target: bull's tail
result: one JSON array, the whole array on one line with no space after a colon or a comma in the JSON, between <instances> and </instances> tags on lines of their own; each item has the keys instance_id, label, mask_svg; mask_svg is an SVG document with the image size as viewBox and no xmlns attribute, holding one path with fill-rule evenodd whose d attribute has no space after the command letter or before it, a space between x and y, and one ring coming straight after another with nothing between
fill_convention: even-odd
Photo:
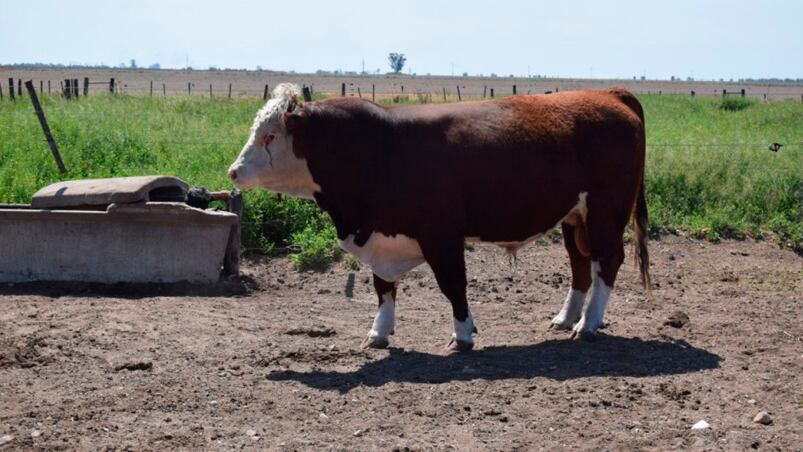
<instances>
[{"instance_id":1,"label":"bull's tail","mask_svg":"<svg viewBox=\"0 0 803 452\"><path fill-rule=\"evenodd\" d=\"M651 288L649 270L649 257L647 244L648 236L648 213L644 190L643 175L633 212L633 237L635 261L640 273L642 283L648 294L651 298Z\"/></svg>"}]
</instances>

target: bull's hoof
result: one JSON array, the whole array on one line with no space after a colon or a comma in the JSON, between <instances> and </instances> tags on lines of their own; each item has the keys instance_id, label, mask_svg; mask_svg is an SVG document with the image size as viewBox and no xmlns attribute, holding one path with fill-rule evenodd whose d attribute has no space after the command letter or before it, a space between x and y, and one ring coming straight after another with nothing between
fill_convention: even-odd
<instances>
[{"instance_id":1,"label":"bull's hoof","mask_svg":"<svg viewBox=\"0 0 803 452\"><path fill-rule=\"evenodd\" d=\"M446 350L451 353L456 352L467 352L473 350L473 342L469 342L458 340L453 337L447 345Z\"/></svg>"},{"instance_id":2,"label":"bull's hoof","mask_svg":"<svg viewBox=\"0 0 803 452\"><path fill-rule=\"evenodd\" d=\"M571 338L575 340L581 341L592 342L598 339L596 332L574 330L572 333Z\"/></svg>"},{"instance_id":3,"label":"bull's hoof","mask_svg":"<svg viewBox=\"0 0 803 452\"><path fill-rule=\"evenodd\" d=\"M389 342L387 338L379 337L371 337L369 336L362 342L361 347L363 349L371 348L376 349L384 349L389 346Z\"/></svg>"},{"instance_id":4,"label":"bull's hoof","mask_svg":"<svg viewBox=\"0 0 803 452\"><path fill-rule=\"evenodd\" d=\"M563 321L565 322L556 322L554 319L550 324L549 329L555 331L561 331L570 330L573 328L573 324Z\"/></svg>"}]
</instances>

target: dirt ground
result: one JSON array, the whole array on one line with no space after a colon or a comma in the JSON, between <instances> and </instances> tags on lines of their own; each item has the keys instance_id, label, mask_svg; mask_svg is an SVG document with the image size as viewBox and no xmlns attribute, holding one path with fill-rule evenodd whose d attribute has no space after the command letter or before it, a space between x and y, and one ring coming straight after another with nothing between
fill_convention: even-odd
<instances>
[{"instance_id":1,"label":"dirt ground","mask_svg":"<svg viewBox=\"0 0 803 452\"><path fill-rule=\"evenodd\" d=\"M451 332L450 308L425 265L403 279L399 300L397 328L389 350L360 350L359 345L369 328L376 304L367 268L352 273L340 265L325 274L292 272L286 259L252 259L245 264L245 290L234 283L222 288L183 288L89 287L62 285L2 286L0 299L0 450L154 450L177 449L325 450L744 450L803 450L803 258L768 242L734 241L712 244L676 236L651 242L654 301L646 300L629 253L606 317L609 324L596 342L571 341L569 333L549 331L549 320L559 309L569 283L568 260L561 244L534 244L522 250L515 268L497 248L482 246L467 252L470 302L480 332L473 353L448 355L443 351ZM664 324L678 310L690 319L678 328ZM752 422L760 410L772 416L769 426ZM707 430L691 430L700 419L711 425Z\"/></svg>"},{"instance_id":2,"label":"dirt ground","mask_svg":"<svg viewBox=\"0 0 803 452\"><path fill-rule=\"evenodd\" d=\"M227 97L230 83L233 97L262 96L265 84L274 87L279 83L288 82L312 86L314 91L340 95L342 82L346 84L346 94L370 99L373 91L378 98L406 94L415 99L417 94L430 94L434 100L440 100L445 92L449 101L457 101L457 89L459 85L462 98L488 96L493 88L495 96L513 95L513 85L517 86L517 94L539 94L558 90L601 89L619 85L637 94L674 94L689 95L693 90L697 96L721 96L724 89L733 94L746 89L746 96L759 99L778 100L784 99L803 100L803 84L769 84L726 82L605 79L535 78L501 76L497 77L473 77L414 75L325 75L262 71L228 70L224 71L190 70L102 69L10 69L0 67L0 83L7 94L9 77L24 81L31 79L37 89L41 80L43 89L47 92L47 82L51 81L51 93L61 92L59 85L64 79L77 78L83 95L83 78L88 77L92 83L89 87L90 93L107 92L110 79L114 77L119 91L128 93L149 94L152 88L154 96L181 94L187 94L189 82L191 95L209 96L210 85L215 97Z\"/></svg>"}]
</instances>

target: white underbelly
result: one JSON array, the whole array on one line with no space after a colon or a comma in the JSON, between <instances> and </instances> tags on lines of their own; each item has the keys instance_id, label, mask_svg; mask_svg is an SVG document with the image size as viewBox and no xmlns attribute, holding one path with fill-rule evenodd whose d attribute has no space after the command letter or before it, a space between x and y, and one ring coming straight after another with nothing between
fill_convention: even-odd
<instances>
[{"instance_id":1,"label":"white underbelly","mask_svg":"<svg viewBox=\"0 0 803 452\"><path fill-rule=\"evenodd\" d=\"M371 267L373 272L385 281L393 282L398 281L405 273L425 262L420 246L416 240L402 234L398 234L394 236L387 236L383 234L374 232L370 236L364 246L360 247L354 243L354 236L350 235L344 240L339 240L340 247L350 253L363 263Z\"/></svg>"}]
</instances>

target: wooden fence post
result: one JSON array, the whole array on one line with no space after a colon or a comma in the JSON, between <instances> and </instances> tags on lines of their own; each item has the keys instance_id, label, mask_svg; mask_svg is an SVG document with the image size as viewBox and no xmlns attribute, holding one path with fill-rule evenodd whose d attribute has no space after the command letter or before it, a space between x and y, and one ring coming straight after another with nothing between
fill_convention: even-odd
<instances>
[{"instance_id":1,"label":"wooden fence post","mask_svg":"<svg viewBox=\"0 0 803 452\"><path fill-rule=\"evenodd\" d=\"M83 86L84 95L85 97L88 96L89 90L89 79L88 77L84 77Z\"/></svg>"},{"instance_id":2,"label":"wooden fence post","mask_svg":"<svg viewBox=\"0 0 803 452\"><path fill-rule=\"evenodd\" d=\"M727 91L728 90L724 89L722 91L722 96L723 98L727 96Z\"/></svg>"},{"instance_id":3,"label":"wooden fence post","mask_svg":"<svg viewBox=\"0 0 803 452\"><path fill-rule=\"evenodd\" d=\"M73 91L76 98L76 100L79 96L79 88L78 79L72 79L73 87Z\"/></svg>"},{"instance_id":4,"label":"wooden fence post","mask_svg":"<svg viewBox=\"0 0 803 452\"><path fill-rule=\"evenodd\" d=\"M358 97L361 99L362 99L361 92L361 90L359 86L357 88L358 93Z\"/></svg>"},{"instance_id":5,"label":"wooden fence post","mask_svg":"<svg viewBox=\"0 0 803 452\"><path fill-rule=\"evenodd\" d=\"M268 84L267 83L264 87L263 97L263 101L267 101L269 88Z\"/></svg>"},{"instance_id":6,"label":"wooden fence post","mask_svg":"<svg viewBox=\"0 0 803 452\"><path fill-rule=\"evenodd\" d=\"M483 91L483 98L485 98L487 93L487 86L484 86Z\"/></svg>"},{"instance_id":7,"label":"wooden fence post","mask_svg":"<svg viewBox=\"0 0 803 452\"><path fill-rule=\"evenodd\" d=\"M68 79L64 79L63 84L64 88L62 89L63 93L63 97L67 99L71 99L72 95L72 90L71 81Z\"/></svg>"},{"instance_id":8,"label":"wooden fence post","mask_svg":"<svg viewBox=\"0 0 803 452\"><path fill-rule=\"evenodd\" d=\"M346 96L346 85L345 83L341 83L341 96Z\"/></svg>"},{"instance_id":9,"label":"wooden fence post","mask_svg":"<svg viewBox=\"0 0 803 452\"><path fill-rule=\"evenodd\" d=\"M372 102L375 102L375 84L372 84ZM803 94L802 96L802 101L803 99Z\"/></svg>"},{"instance_id":10,"label":"wooden fence post","mask_svg":"<svg viewBox=\"0 0 803 452\"><path fill-rule=\"evenodd\" d=\"M150 80L149 92L149 96L152 97L153 97L153 82L154 81Z\"/></svg>"},{"instance_id":11,"label":"wooden fence post","mask_svg":"<svg viewBox=\"0 0 803 452\"><path fill-rule=\"evenodd\" d=\"M302 93L304 101L308 102L312 101L312 99L310 87L304 86L302 89Z\"/></svg>"},{"instance_id":12,"label":"wooden fence post","mask_svg":"<svg viewBox=\"0 0 803 452\"><path fill-rule=\"evenodd\" d=\"M446 91L444 86L442 89L443 95L443 99L445 103L447 100Z\"/></svg>"},{"instance_id":13,"label":"wooden fence post","mask_svg":"<svg viewBox=\"0 0 803 452\"><path fill-rule=\"evenodd\" d=\"M33 86L32 81L26 81L26 88L29 94L44 134L54 158L58 168L61 173L65 173L66 171L55 141L53 138L37 96Z\"/></svg>"},{"instance_id":14,"label":"wooden fence post","mask_svg":"<svg viewBox=\"0 0 803 452\"><path fill-rule=\"evenodd\" d=\"M166 97L166 85L165 83L161 84L163 85L163 97Z\"/></svg>"},{"instance_id":15,"label":"wooden fence post","mask_svg":"<svg viewBox=\"0 0 803 452\"><path fill-rule=\"evenodd\" d=\"M213 98L213 94L212 83L209 84L209 89L210 99Z\"/></svg>"},{"instance_id":16,"label":"wooden fence post","mask_svg":"<svg viewBox=\"0 0 803 452\"><path fill-rule=\"evenodd\" d=\"M493 98L494 98L494 88L490 88L490 97Z\"/></svg>"},{"instance_id":17,"label":"wooden fence post","mask_svg":"<svg viewBox=\"0 0 803 452\"><path fill-rule=\"evenodd\" d=\"M44 93L43 86L43 82L44 81L40 80L40 84L39 95L43 95Z\"/></svg>"},{"instance_id":18,"label":"wooden fence post","mask_svg":"<svg viewBox=\"0 0 803 452\"><path fill-rule=\"evenodd\" d=\"M232 88L232 84L230 83L229 82L228 89L228 98L231 99Z\"/></svg>"},{"instance_id":19,"label":"wooden fence post","mask_svg":"<svg viewBox=\"0 0 803 452\"><path fill-rule=\"evenodd\" d=\"M112 76L112 78L110 78L109 86L109 90L110 94L114 94L115 90L115 80Z\"/></svg>"},{"instance_id":20,"label":"wooden fence post","mask_svg":"<svg viewBox=\"0 0 803 452\"><path fill-rule=\"evenodd\" d=\"M515 84L514 84L512 88L513 95L517 95L517 88Z\"/></svg>"},{"instance_id":21,"label":"wooden fence post","mask_svg":"<svg viewBox=\"0 0 803 452\"><path fill-rule=\"evenodd\" d=\"M19 97L22 97L22 83L21 79L18 79L18 91L17 93Z\"/></svg>"},{"instance_id":22,"label":"wooden fence post","mask_svg":"<svg viewBox=\"0 0 803 452\"><path fill-rule=\"evenodd\" d=\"M228 203L228 208L229 212L234 213L238 216L238 220L231 228L225 256L224 261L224 274L229 275L239 275L239 269L241 238L241 223L243 211L243 202L242 193L237 188L231 191Z\"/></svg>"},{"instance_id":23,"label":"wooden fence post","mask_svg":"<svg viewBox=\"0 0 803 452\"><path fill-rule=\"evenodd\" d=\"M59 81L60 87L60 89L63 97L65 95L64 86L62 81Z\"/></svg>"},{"instance_id":24,"label":"wooden fence post","mask_svg":"<svg viewBox=\"0 0 803 452\"><path fill-rule=\"evenodd\" d=\"M51 95L51 82L52 81L48 80L48 95Z\"/></svg>"},{"instance_id":25,"label":"wooden fence post","mask_svg":"<svg viewBox=\"0 0 803 452\"><path fill-rule=\"evenodd\" d=\"M9 78L9 96L11 101L16 101L14 89L14 80L13 78Z\"/></svg>"},{"instance_id":26,"label":"wooden fence post","mask_svg":"<svg viewBox=\"0 0 803 452\"><path fill-rule=\"evenodd\" d=\"M692 89L690 93L691 97L695 97L695 91L693 90Z\"/></svg>"},{"instance_id":27,"label":"wooden fence post","mask_svg":"<svg viewBox=\"0 0 803 452\"><path fill-rule=\"evenodd\" d=\"M191 82L188 82L188 86L187 84L188 90L188 95L191 95Z\"/></svg>"},{"instance_id":28,"label":"wooden fence post","mask_svg":"<svg viewBox=\"0 0 803 452\"><path fill-rule=\"evenodd\" d=\"M458 85L457 84L457 89L458 101L462 101L460 86Z\"/></svg>"},{"instance_id":29,"label":"wooden fence post","mask_svg":"<svg viewBox=\"0 0 803 452\"><path fill-rule=\"evenodd\" d=\"M741 90L741 97L744 98L746 97L746 91L743 87Z\"/></svg>"},{"instance_id":30,"label":"wooden fence post","mask_svg":"<svg viewBox=\"0 0 803 452\"><path fill-rule=\"evenodd\" d=\"M0 101L4 100L3 99L2 84L0 81Z\"/></svg>"}]
</instances>

